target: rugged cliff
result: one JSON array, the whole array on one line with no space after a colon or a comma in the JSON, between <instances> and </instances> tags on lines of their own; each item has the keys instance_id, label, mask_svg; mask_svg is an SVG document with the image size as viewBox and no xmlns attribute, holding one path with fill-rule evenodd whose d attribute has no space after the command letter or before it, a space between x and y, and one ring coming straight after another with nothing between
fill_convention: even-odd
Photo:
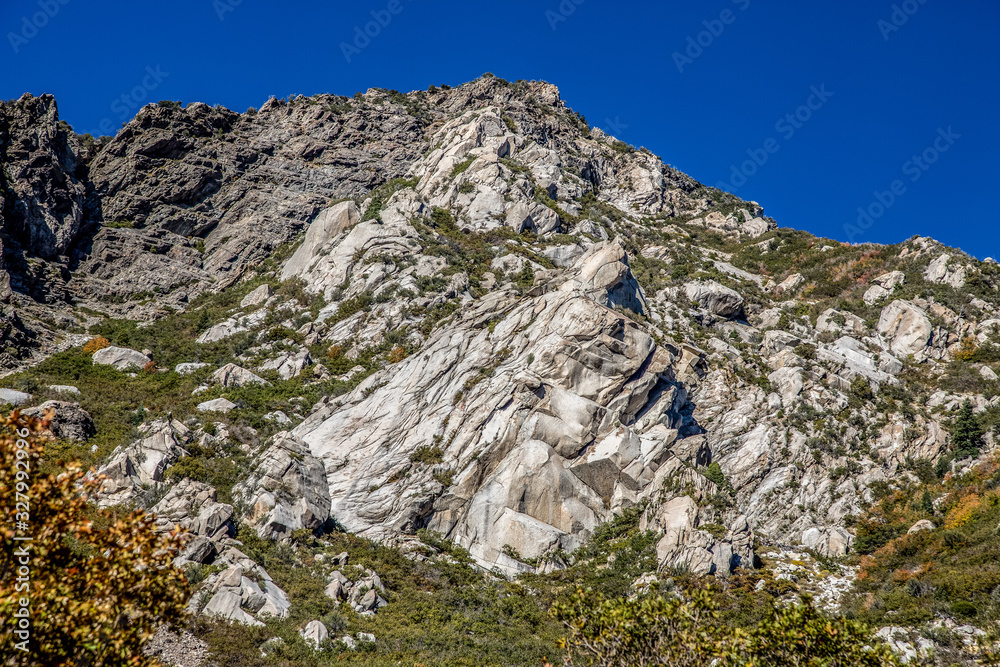
<instances>
[{"instance_id":1,"label":"rugged cliff","mask_svg":"<svg viewBox=\"0 0 1000 667\"><path fill-rule=\"evenodd\" d=\"M613 517L638 509L638 529L655 535L657 568L727 576L759 566L763 545L799 545L824 558L851 554L855 521L886 486L906 486L922 464L957 470L993 447L994 433L956 457L949 436L954 411L966 399L987 422L999 408L997 378L1000 268L918 236L896 246L851 246L778 226L759 205L701 185L653 156L604 134L566 107L553 85L485 78L457 88L274 100L244 114L196 103L148 105L112 139L76 135L59 120L52 97L26 97L0 106L5 366L13 371L11 402L37 403L78 388L80 405L94 413L116 409L142 428L131 435L120 415L98 416L94 461L108 477L104 504L140 502L198 536L185 559L249 571L257 566L232 538L238 526L252 527L264 539L288 540L295 531L345 530L416 554L419 534L437 534L467 550L477 565L504 575L560 570ZM210 577L210 612L249 622L263 609L286 613L285 592L250 588L231 572L227 584ZM88 358L78 347L99 333L113 344ZM120 382L132 388L110 402L101 383ZM365 614L380 609L379 595L350 603ZM116 371L65 370L70 363Z\"/></svg>"}]
</instances>

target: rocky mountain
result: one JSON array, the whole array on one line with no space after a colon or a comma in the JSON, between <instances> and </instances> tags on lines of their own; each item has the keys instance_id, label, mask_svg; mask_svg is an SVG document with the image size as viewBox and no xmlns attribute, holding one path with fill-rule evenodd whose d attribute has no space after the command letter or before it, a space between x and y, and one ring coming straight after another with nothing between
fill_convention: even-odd
<instances>
[{"instance_id":1,"label":"rocky mountain","mask_svg":"<svg viewBox=\"0 0 1000 667\"><path fill-rule=\"evenodd\" d=\"M997 442L990 428L972 450L956 446L951 423L965 400L984 425L999 415L997 326L1000 322L1000 267L918 236L894 246L843 244L777 225L759 205L700 184L650 154L607 135L567 107L554 86L540 82L507 82L489 75L462 87L276 100L242 114L197 103L148 105L113 138L80 137L59 119L54 98L27 96L0 106L4 366L12 404L58 399L77 449L107 477L102 505L140 504L193 536L180 562L214 565L191 608L250 624L286 615L296 604L246 552L244 526L267 542L345 531L421 559L429 534L467 551L474 565L504 578L560 572L614 519L633 512L637 530L655 536L655 575L673 572L730 577L766 570L768 549L807 549L818 559L854 558L857 521L886 488L905 489L929 465L941 475L977 466ZM320 567L328 598L369 616L393 601L374 569L346 575L347 553L334 569ZM325 642L326 625L303 628L307 641Z\"/></svg>"}]
</instances>

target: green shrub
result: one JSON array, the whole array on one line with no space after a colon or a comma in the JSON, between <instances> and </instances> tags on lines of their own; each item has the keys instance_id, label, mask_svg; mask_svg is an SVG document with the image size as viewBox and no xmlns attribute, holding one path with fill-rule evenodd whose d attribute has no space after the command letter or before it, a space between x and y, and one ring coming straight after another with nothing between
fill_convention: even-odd
<instances>
[{"instance_id":1,"label":"green shrub","mask_svg":"<svg viewBox=\"0 0 1000 667\"><path fill-rule=\"evenodd\" d=\"M731 495L734 493L734 489L722 470L719 462L712 462L706 469L704 473L705 477L717 485L719 489Z\"/></svg>"},{"instance_id":2,"label":"green shrub","mask_svg":"<svg viewBox=\"0 0 1000 667\"><path fill-rule=\"evenodd\" d=\"M966 601L958 601L952 605L952 611L957 615L967 617L973 617L977 615L977 608L972 604Z\"/></svg>"},{"instance_id":3,"label":"green shrub","mask_svg":"<svg viewBox=\"0 0 1000 667\"><path fill-rule=\"evenodd\" d=\"M856 375L851 382L851 394L862 401L869 401L873 399L874 395L869 382L863 375Z\"/></svg>"},{"instance_id":4,"label":"green shrub","mask_svg":"<svg viewBox=\"0 0 1000 667\"><path fill-rule=\"evenodd\" d=\"M456 177L461 174L468 170L469 167L475 162L476 158L474 156L468 158L457 164L453 168L451 175L452 177Z\"/></svg>"},{"instance_id":5,"label":"green shrub","mask_svg":"<svg viewBox=\"0 0 1000 667\"><path fill-rule=\"evenodd\" d=\"M707 590L694 591L688 599L655 595L626 599L609 600L588 591L578 590L568 603L555 604L552 612L566 627L568 634L563 643L568 667L587 665L639 665L671 667L702 667L710 664L720 667L763 665L778 667L886 667L898 665L898 661L887 646L873 640L870 630L860 622L823 616L805 596L802 603L779 608L747 631L731 629L719 622L719 606Z\"/></svg>"},{"instance_id":6,"label":"green shrub","mask_svg":"<svg viewBox=\"0 0 1000 667\"><path fill-rule=\"evenodd\" d=\"M442 462L444 453L442 449L436 445L432 446L425 445L417 448L410 456L410 461L415 463L426 464L433 464Z\"/></svg>"}]
</instances>

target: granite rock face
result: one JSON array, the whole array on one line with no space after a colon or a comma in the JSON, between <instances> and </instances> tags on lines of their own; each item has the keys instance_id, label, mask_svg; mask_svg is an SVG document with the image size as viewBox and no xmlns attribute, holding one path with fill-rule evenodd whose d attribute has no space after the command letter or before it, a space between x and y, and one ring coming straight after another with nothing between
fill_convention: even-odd
<instances>
[{"instance_id":1,"label":"granite rock face","mask_svg":"<svg viewBox=\"0 0 1000 667\"><path fill-rule=\"evenodd\" d=\"M188 536L177 563L213 566L191 609L247 624L288 613L290 600L233 539L237 525L272 540L308 540L336 527L406 549L425 528L467 548L478 565L510 574L555 568L604 522L640 506L639 527L656 533L657 566L722 577L753 566L765 539L837 558L855 547L851 520L874 500L873 489L905 482L907 462L947 455L949 411L968 398L980 411L996 406L997 364L977 361L949 390L917 386L920 377L946 379L950 364L995 341L1000 322L995 269L929 239L913 238L891 249L842 245L778 227L759 206L698 183L649 154L585 125L550 84L483 78L463 86L402 94L374 88L351 99L328 95L272 101L245 115L199 103L147 105L114 137L91 142L60 123L51 97L0 104L0 142L4 171L0 281L0 368L6 370L85 343L96 312L155 328L166 312L185 310L189 348L139 352L123 334L91 361L117 368L116 381L184 386L177 419L162 409L101 462L103 506L133 502L151 508L163 530L181 528ZM377 613L392 596L374 572L348 570L317 566L327 597L364 615ZM34 405L58 389L11 381L5 393L34 414L56 406L56 436L85 439L94 429L72 403ZM93 386L81 380L73 399L91 406ZM913 396L911 403L887 414L888 396ZM322 626L310 624L304 635L317 645L325 641ZM227 473L217 488L188 476ZM148 365L169 358L173 371Z\"/></svg>"},{"instance_id":2,"label":"granite rock face","mask_svg":"<svg viewBox=\"0 0 1000 667\"><path fill-rule=\"evenodd\" d=\"M329 488L322 462L311 454L303 442L286 432L275 435L272 443L258 458L257 468L249 474L248 480L236 489L237 495L245 501L250 509L244 520L255 528L260 536L271 539L287 538L294 531L304 529L319 531L323 529L330 515L330 501Z\"/></svg>"}]
</instances>

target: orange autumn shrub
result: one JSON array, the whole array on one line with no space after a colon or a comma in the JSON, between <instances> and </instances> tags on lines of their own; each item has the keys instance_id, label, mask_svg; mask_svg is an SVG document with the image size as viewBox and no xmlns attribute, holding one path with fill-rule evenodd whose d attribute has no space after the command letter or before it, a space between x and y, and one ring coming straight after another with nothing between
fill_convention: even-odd
<instances>
[{"instance_id":1,"label":"orange autumn shrub","mask_svg":"<svg viewBox=\"0 0 1000 667\"><path fill-rule=\"evenodd\" d=\"M85 353L92 354L100 350L112 346L109 340L102 336L98 336L93 338L84 345L83 350Z\"/></svg>"}]
</instances>

